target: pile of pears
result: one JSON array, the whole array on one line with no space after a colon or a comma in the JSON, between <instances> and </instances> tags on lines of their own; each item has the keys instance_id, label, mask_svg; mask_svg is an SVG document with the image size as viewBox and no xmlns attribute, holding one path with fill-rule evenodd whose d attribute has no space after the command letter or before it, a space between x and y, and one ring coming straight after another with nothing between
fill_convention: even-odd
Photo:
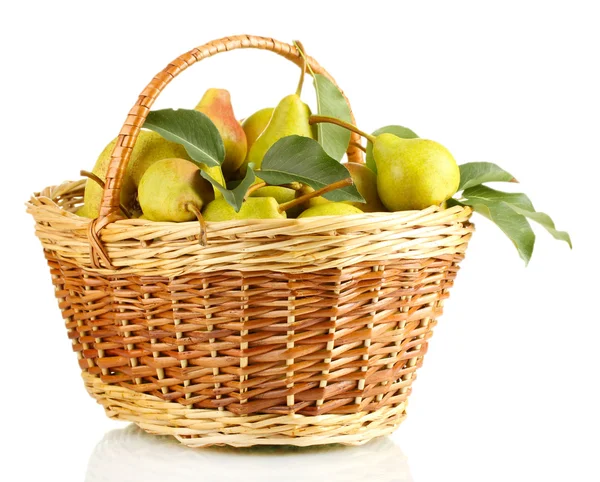
<instances>
[{"instance_id":1,"label":"pile of pears","mask_svg":"<svg viewBox=\"0 0 600 482\"><path fill-rule=\"evenodd\" d=\"M273 108L263 108L241 121L235 116L229 91L212 87L206 91L195 108L213 122L223 141L226 156L220 166L212 167L192 161L183 145L167 140L154 131L142 130L134 147L123 181L121 193L121 208L126 216L162 222L183 222L197 219L210 222L234 220L348 215L366 212L380 212L424 209L433 205L442 206L459 188L460 172L456 162L448 150L436 142L419 138L404 139L389 133L372 136L339 119L313 116L309 107L300 98L300 86L297 92L285 97ZM331 122L358 133L371 143L376 172L362 163L342 162L348 171L348 176L366 202L331 202L321 195L328 189L316 190L299 182L281 186L268 185L260 179L260 167L267 151L280 139L293 135L317 139L317 122ZM114 139L101 153L92 171L97 179L89 178L86 184L83 204L76 214L93 219L98 216L103 189L100 181L105 179L111 153L115 145ZM257 173L256 181L249 189L239 211L235 210L215 187L200 174L205 171L222 186L229 188L243 179L250 164Z\"/></svg>"}]
</instances>

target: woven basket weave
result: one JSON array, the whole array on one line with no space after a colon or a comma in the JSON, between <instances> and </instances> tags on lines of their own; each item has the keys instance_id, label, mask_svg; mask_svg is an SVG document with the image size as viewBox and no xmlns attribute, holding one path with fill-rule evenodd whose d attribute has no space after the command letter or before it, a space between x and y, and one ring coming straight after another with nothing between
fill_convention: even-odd
<instances>
[{"instance_id":1,"label":"woven basket weave","mask_svg":"<svg viewBox=\"0 0 600 482\"><path fill-rule=\"evenodd\" d=\"M42 243L66 327L78 357L87 391L104 406L108 417L134 422L148 432L172 435L189 446L224 445L292 444L302 446L335 443L360 444L394 430L405 416L406 402L414 379L472 233L469 208L457 206L449 209L433 207L418 211L274 220L251 220L208 223L208 246L198 245L198 223L165 223L119 218L119 195L124 170L140 129L156 97L178 73L199 60L235 48L268 49L300 65L300 56L293 46L260 37L240 36L215 41L193 50L172 62L145 88L124 124L112 155L99 217L93 221L72 214L82 203L85 181L68 182L36 192L26 207L36 221L36 234ZM360 151L350 147L348 157L360 162ZM308 59L314 71L329 75L312 59Z\"/></svg>"}]
</instances>

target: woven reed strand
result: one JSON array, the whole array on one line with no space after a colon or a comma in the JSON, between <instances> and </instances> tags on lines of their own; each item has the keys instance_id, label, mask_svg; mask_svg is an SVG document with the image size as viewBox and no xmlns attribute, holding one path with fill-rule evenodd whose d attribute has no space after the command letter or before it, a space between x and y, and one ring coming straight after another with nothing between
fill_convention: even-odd
<instances>
[{"instance_id":1,"label":"woven reed strand","mask_svg":"<svg viewBox=\"0 0 600 482\"><path fill-rule=\"evenodd\" d=\"M116 420L132 422L149 433L173 436L183 444L192 447L202 447L214 445L228 445L238 447L261 445L282 445L311 446L336 443L347 445L361 445L378 436L386 435L394 431L406 417L405 402L392 406L387 406L375 411L340 415L330 414L317 417L297 415L257 414L240 417L233 413L226 411L190 408L175 402L166 402L154 396L134 392L118 386L105 384L97 377L84 373L83 378L89 394L104 406L107 416Z\"/></svg>"},{"instance_id":2,"label":"woven reed strand","mask_svg":"<svg viewBox=\"0 0 600 482\"><path fill-rule=\"evenodd\" d=\"M242 416L257 414L288 415L359 414L403 406L427 346L473 229L468 208L459 207L443 210L434 207L417 212L369 213L354 216L208 223L208 247L198 245L198 223L159 223L141 220L122 220L106 225L102 239L118 269L92 268L86 230L90 220L71 214L82 201L83 181L45 189L31 198L27 209L36 219L36 234L42 242L65 323L82 370L100 382L193 409L210 409Z\"/></svg>"}]
</instances>

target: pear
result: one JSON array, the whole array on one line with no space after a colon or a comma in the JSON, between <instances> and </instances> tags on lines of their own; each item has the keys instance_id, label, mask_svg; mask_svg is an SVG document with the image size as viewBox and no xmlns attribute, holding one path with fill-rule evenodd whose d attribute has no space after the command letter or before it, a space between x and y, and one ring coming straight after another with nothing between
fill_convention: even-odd
<instances>
[{"instance_id":1,"label":"pear","mask_svg":"<svg viewBox=\"0 0 600 482\"><path fill-rule=\"evenodd\" d=\"M364 213L363 211L356 207L346 203L340 202L329 202L327 203L318 205L311 207L300 214L298 218L314 217L319 216L339 216Z\"/></svg>"},{"instance_id":2,"label":"pear","mask_svg":"<svg viewBox=\"0 0 600 482\"><path fill-rule=\"evenodd\" d=\"M454 195L458 189L460 180L460 173L458 165L450 152L442 145L434 141L419 138L407 139L400 138L392 134L383 133L376 137L373 141L373 154L377 169L377 191L382 202L390 211L413 210L419 210L434 205L439 205Z\"/></svg>"},{"instance_id":3,"label":"pear","mask_svg":"<svg viewBox=\"0 0 600 482\"><path fill-rule=\"evenodd\" d=\"M295 215L298 211L302 211L311 199L327 193L338 188L352 184L352 180L348 178L333 183L316 190L312 189L298 197L294 195L293 199L280 203L275 199L274 195L280 195L281 191L275 191L274 188L286 189L282 186L269 186L271 190L266 190L266 187L257 189L255 193L264 188L263 193L271 193L273 196L263 197L248 197L242 204L241 211L237 213L222 199L214 201L207 206L203 214L206 220L220 220L260 218L264 219L271 218L287 218L286 212ZM322 215L360 213L361 210L347 204L326 202L328 203L317 206L313 209L329 208L324 210Z\"/></svg>"},{"instance_id":4,"label":"pear","mask_svg":"<svg viewBox=\"0 0 600 482\"><path fill-rule=\"evenodd\" d=\"M258 189L254 191L250 194L250 197L272 197L276 200L278 204L282 204L291 201L295 198L296 191L292 189L280 186L266 186Z\"/></svg>"},{"instance_id":5,"label":"pear","mask_svg":"<svg viewBox=\"0 0 600 482\"><path fill-rule=\"evenodd\" d=\"M203 206L214 199L214 192L211 184L201 176L201 169L192 162L182 158L172 158L158 161L147 169L140 182L138 190L138 199L144 215L147 219L154 221L165 221L182 222L196 219L195 212L199 212Z\"/></svg>"},{"instance_id":6,"label":"pear","mask_svg":"<svg viewBox=\"0 0 600 482\"><path fill-rule=\"evenodd\" d=\"M291 202L296 198L296 190L281 186L267 186L260 188L250 194L250 197L273 197L279 205ZM295 218L303 210L301 206L296 206L288 209L286 212L288 218Z\"/></svg>"},{"instance_id":7,"label":"pear","mask_svg":"<svg viewBox=\"0 0 600 482\"><path fill-rule=\"evenodd\" d=\"M277 142L281 138L292 135L296 135L313 138L313 130L308 121L311 114L309 107L300 98L299 94L292 94L283 98L276 107L266 128L253 144L249 151L247 158L247 163L253 163L256 169L260 168L264 156L271 146Z\"/></svg>"},{"instance_id":8,"label":"pear","mask_svg":"<svg viewBox=\"0 0 600 482\"><path fill-rule=\"evenodd\" d=\"M225 187L226 185L226 181L223 174L221 166L215 166L209 167L203 163L197 164L201 170L206 172L216 181L222 186ZM215 198L222 197L222 194L217 188L213 187L214 194Z\"/></svg>"},{"instance_id":9,"label":"pear","mask_svg":"<svg viewBox=\"0 0 600 482\"><path fill-rule=\"evenodd\" d=\"M420 210L433 205L440 205L452 197L458 189L460 181L460 170L451 153L442 145L434 141L418 138L401 138L393 134L385 133L376 136L363 132L355 126L339 119L321 116L311 116L310 123L326 122L338 125L357 133L366 138L373 144L373 156L377 169L377 192L384 206L390 211L413 210Z\"/></svg>"},{"instance_id":10,"label":"pear","mask_svg":"<svg viewBox=\"0 0 600 482\"><path fill-rule=\"evenodd\" d=\"M377 177L375 173L364 164L360 163L348 163L343 164L349 171L355 186L366 202L365 203L345 201L350 204L360 209L364 212L382 212L387 210L380 200L377 189Z\"/></svg>"},{"instance_id":11,"label":"pear","mask_svg":"<svg viewBox=\"0 0 600 482\"><path fill-rule=\"evenodd\" d=\"M311 207L332 202L322 196L315 196L317 197L312 197L305 202L301 206L300 204L301 212ZM296 192L296 198L302 197L315 191L315 189L308 185L302 185L301 189Z\"/></svg>"},{"instance_id":12,"label":"pear","mask_svg":"<svg viewBox=\"0 0 600 482\"><path fill-rule=\"evenodd\" d=\"M216 126L223 140L225 151L225 157L221 167L224 175L227 177L231 176L241 165L246 157L247 151L247 146L246 135L242 126L235 116L231 102L230 93L224 89L211 88L207 90L198 104L195 109L205 114Z\"/></svg>"},{"instance_id":13,"label":"pear","mask_svg":"<svg viewBox=\"0 0 600 482\"><path fill-rule=\"evenodd\" d=\"M314 139L316 130L309 122L309 118L311 114L310 109L300 98L306 69L306 62L305 60L300 73L298 85L295 93L285 96L277 105L274 109L268 123L262 132L252 144L248 151L247 158L245 164L253 163L256 169L260 169L262 161L267 151L279 140L284 137L292 135L297 135L312 138ZM245 174L245 170L241 169L241 175Z\"/></svg>"},{"instance_id":14,"label":"pear","mask_svg":"<svg viewBox=\"0 0 600 482\"><path fill-rule=\"evenodd\" d=\"M249 151L256 140L265 129L269 122L273 113L274 109L271 107L262 109L254 113L242 122L242 127L246 135L247 146Z\"/></svg>"},{"instance_id":15,"label":"pear","mask_svg":"<svg viewBox=\"0 0 600 482\"><path fill-rule=\"evenodd\" d=\"M233 207L226 202L223 198L215 200L207 204L202 213L205 221L221 221L251 219L282 219L287 217L286 213L279 210L279 205L273 197L250 197L242 203L240 211L236 213Z\"/></svg>"},{"instance_id":16,"label":"pear","mask_svg":"<svg viewBox=\"0 0 600 482\"><path fill-rule=\"evenodd\" d=\"M239 169L231 177L235 179L243 179L247 170L248 158L249 153L257 138L263 133L269 122L273 114L274 108L264 108L254 113L250 116L242 121L242 126L246 135L247 145L247 149L248 149L246 157Z\"/></svg>"},{"instance_id":17,"label":"pear","mask_svg":"<svg viewBox=\"0 0 600 482\"><path fill-rule=\"evenodd\" d=\"M137 187L144 173L152 164L161 159L174 157L189 158L184 147L176 143L168 141L155 132L142 130L133 149L123 180L121 192L121 204L128 208L132 208L135 204ZM92 218L98 217L103 190L95 181L88 179L86 183L84 195L84 205L75 213L81 216ZM104 148L97 160L92 172L105 181L112 152L116 144L116 138Z\"/></svg>"},{"instance_id":18,"label":"pear","mask_svg":"<svg viewBox=\"0 0 600 482\"><path fill-rule=\"evenodd\" d=\"M98 215L98 210L96 210L96 213L91 212L90 213L91 209L88 205L85 204L81 206L75 211L75 214L81 217L92 218L92 219L97 217Z\"/></svg>"}]
</instances>

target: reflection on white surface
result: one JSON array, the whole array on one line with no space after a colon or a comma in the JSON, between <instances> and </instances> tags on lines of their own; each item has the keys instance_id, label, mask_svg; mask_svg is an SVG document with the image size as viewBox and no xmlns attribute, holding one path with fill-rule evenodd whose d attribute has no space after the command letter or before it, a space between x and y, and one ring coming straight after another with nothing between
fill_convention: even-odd
<instances>
[{"instance_id":1,"label":"reflection on white surface","mask_svg":"<svg viewBox=\"0 0 600 482\"><path fill-rule=\"evenodd\" d=\"M269 446L245 448L218 447L193 449L183 446L172 437L150 435L133 425L108 432L95 448L88 463L86 482L163 482L172 480L180 482L191 481L251 481L322 482L364 482L368 481L387 482L412 482L406 458L398 446L388 437L380 437L362 446L351 446L333 445L302 448L290 446Z\"/></svg>"}]
</instances>

